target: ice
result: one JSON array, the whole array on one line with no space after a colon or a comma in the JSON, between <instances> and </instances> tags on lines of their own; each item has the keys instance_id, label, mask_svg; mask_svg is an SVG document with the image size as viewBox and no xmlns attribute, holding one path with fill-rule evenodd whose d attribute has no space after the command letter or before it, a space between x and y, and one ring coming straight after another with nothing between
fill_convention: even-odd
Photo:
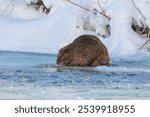
<instances>
[{"instance_id":1,"label":"ice","mask_svg":"<svg viewBox=\"0 0 150 117\"><path fill-rule=\"evenodd\" d=\"M56 65L56 55L46 54L25 53L11 52L0 52L1 57L0 58L0 99L150 99L150 90L149 92L150 84L150 56L145 57L141 57L134 59L134 57L124 58L120 59L112 58L115 65L110 67L106 66L94 67L61 67Z\"/></svg>"}]
</instances>

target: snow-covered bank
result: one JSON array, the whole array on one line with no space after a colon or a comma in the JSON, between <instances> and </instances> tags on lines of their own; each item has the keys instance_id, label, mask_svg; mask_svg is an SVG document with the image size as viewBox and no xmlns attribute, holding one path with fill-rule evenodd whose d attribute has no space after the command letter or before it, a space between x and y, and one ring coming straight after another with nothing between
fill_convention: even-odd
<instances>
[{"instance_id":1,"label":"snow-covered bank","mask_svg":"<svg viewBox=\"0 0 150 117\"><path fill-rule=\"evenodd\" d=\"M70 39L73 39L75 34L74 31L75 24L71 22L75 22L75 15L72 14L73 11L70 6L64 8L60 8L60 11L55 10L55 12L53 12L49 15L44 17L42 15L41 18L40 18L29 20L19 19L21 18L1 17L0 20L0 34L1 32L0 38L1 42L0 47L1 50L14 51L32 52L47 53L57 53L60 48L60 47L64 46L67 42L70 42Z\"/></svg>"},{"instance_id":2,"label":"snow-covered bank","mask_svg":"<svg viewBox=\"0 0 150 117\"><path fill-rule=\"evenodd\" d=\"M101 26L103 25L101 17L96 17L85 11L81 12L81 9L75 6L60 0L45 0L45 4L53 6L52 10L49 15L45 15L40 12L35 11L34 9L27 6L26 5L24 0L15 0L13 5L13 9L7 9L8 13L3 13L6 9L9 2L8 1L0 0L1 7L0 8L0 42L1 40L0 46L0 50L14 51L33 52L46 53L50 53L57 54L58 50L65 45L69 43L78 36L82 34L92 33L93 34L97 34L87 31L86 31L81 28L75 28L78 26L82 25L83 22L81 20L88 17L90 14L90 24L96 28L96 32L102 31ZM109 37L105 39L101 37L100 38L106 45L111 56L126 56L126 55L139 53L139 47L143 44L145 40L135 33L131 28L131 23L133 15L137 20L142 20L139 14L135 9L130 0L102 0L102 6L104 6L111 19L110 21L111 33ZM143 13L147 19L147 24L150 24L149 20L150 20L149 8L145 1L150 1L150 0L135 0L140 9L145 12ZM76 2L81 4L92 8L97 7L96 1L86 0L80 1L82 0L73 0ZM30 0L25 0L28 1Z\"/></svg>"}]
</instances>

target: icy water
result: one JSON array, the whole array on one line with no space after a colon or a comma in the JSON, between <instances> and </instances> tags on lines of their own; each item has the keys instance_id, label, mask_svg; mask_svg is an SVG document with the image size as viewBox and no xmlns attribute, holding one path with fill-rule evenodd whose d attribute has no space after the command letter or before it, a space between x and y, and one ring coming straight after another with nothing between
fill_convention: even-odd
<instances>
[{"instance_id":1,"label":"icy water","mask_svg":"<svg viewBox=\"0 0 150 117\"><path fill-rule=\"evenodd\" d=\"M150 56L134 56L126 58L111 58L114 66L108 67L104 66L100 67L62 67L56 65L56 55L46 54L23 53L11 52L0 52L0 99L150 99Z\"/></svg>"}]
</instances>

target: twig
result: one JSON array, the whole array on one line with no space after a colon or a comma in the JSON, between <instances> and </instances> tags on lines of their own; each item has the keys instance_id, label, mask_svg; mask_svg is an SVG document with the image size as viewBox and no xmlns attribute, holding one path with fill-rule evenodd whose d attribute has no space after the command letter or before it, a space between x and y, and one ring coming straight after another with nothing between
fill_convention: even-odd
<instances>
[{"instance_id":1,"label":"twig","mask_svg":"<svg viewBox=\"0 0 150 117\"><path fill-rule=\"evenodd\" d=\"M10 2L7 6L4 11L0 16L1 18L3 16L10 6L13 2L15 0L10 0Z\"/></svg>"},{"instance_id":2,"label":"twig","mask_svg":"<svg viewBox=\"0 0 150 117\"><path fill-rule=\"evenodd\" d=\"M146 22L147 19L146 18L137 6L134 1L135 0L131 0L133 4L138 11L141 15L145 21L146 25L146 27L143 23L141 24L145 26L144 27L142 34L147 26L149 29L149 27ZM147 45L149 42L150 44L150 36L149 38L150 32L148 32L147 37L148 39L146 41L140 48L141 49ZM148 4L150 3L148 2L147 2ZM147 50L149 50L148 47Z\"/></svg>"},{"instance_id":3,"label":"twig","mask_svg":"<svg viewBox=\"0 0 150 117\"><path fill-rule=\"evenodd\" d=\"M97 2L103 13L105 13L105 11L102 7L99 0L97 0Z\"/></svg>"},{"instance_id":4,"label":"twig","mask_svg":"<svg viewBox=\"0 0 150 117\"><path fill-rule=\"evenodd\" d=\"M74 5L79 7L87 11L92 12L90 10L76 3L71 1L72 0L64 0L68 2L69 2Z\"/></svg>"},{"instance_id":5,"label":"twig","mask_svg":"<svg viewBox=\"0 0 150 117\"><path fill-rule=\"evenodd\" d=\"M146 22L146 19L142 12L140 10L135 3L134 0L131 0L133 4L138 11L141 15Z\"/></svg>"},{"instance_id":6,"label":"twig","mask_svg":"<svg viewBox=\"0 0 150 117\"><path fill-rule=\"evenodd\" d=\"M147 39L145 43L138 49L140 49L144 48L150 41L150 39Z\"/></svg>"},{"instance_id":7,"label":"twig","mask_svg":"<svg viewBox=\"0 0 150 117\"><path fill-rule=\"evenodd\" d=\"M12 8L10 12L11 15L14 9L14 4L15 4L13 0L12 4Z\"/></svg>"},{"instance_id":8,"label":"twig","mask_svg":"<svg viewBox=\"0 0 150 117\"><path fill-rule=\"evenodd\" d=\"M90 12L94 13L89 9L84 7L70 0L63 0L66 1L72 4L85 10L89 12ZM98 12L109 20L112 19L110 17L105 14L105 12Z\"/></svg>"},{"instance_id":9,"label":"twig","mask_svg":"<svg viewBox=\"0 0 150 117\"><path fill-rule=\"evenodd\" d=\"M146 3L150 5L150 2L146 1Z\"/></svg>"}]
</instances>

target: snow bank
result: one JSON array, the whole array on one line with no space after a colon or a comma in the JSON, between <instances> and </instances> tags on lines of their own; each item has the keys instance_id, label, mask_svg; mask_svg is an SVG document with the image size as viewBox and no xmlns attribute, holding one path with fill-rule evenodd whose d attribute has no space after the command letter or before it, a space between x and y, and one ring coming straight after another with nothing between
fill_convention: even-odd
<instances>
[{"instance_id":1,"label":"snow bank","mask_svg":"<svg viewBox=\"0 0 150 117\"><path fill-rule=\"evenodd\" d=\"M25 4L31 1L29 0L16 0L13 5L13 10L7 6L10 0L0 0L1 7L0 8L0 42L1 40L0 46L0 50L17 51L33 52L46 53L52 53L57 54L58 50L65 45L69 43L78 36L82 34L95 34L95 35L99 32L103 32L103 21L101 17L97 17L86 11L75 6L65 2L61 0L44 0L46 6L53 6L53 7L49 15L45 16L42 12L38 12ZM100 37L107 47L109 52L111 56L124 56L137 53L139 51L139 47L143 44L145 40L142 40L131 28L131 23L133 15L137 19L142 20L142 19L135 9L130 0L102 0L101 5L106 8L107 12L111 18L111 21L109 22L111 29L111 34L108 38L104 38ZM149 24L150 15L149 13L150 7L144 1L140 0L135 0L137 4L147 18L147 23ZM79 3L85 7L87 7L90 9L98 7L96 1L86 0L73 0L77 3ZM87 18L89 16L90 20L89 21L91 26L93 26L96 30L95 32L83 30L80 26L84 25L82 20ZM7 9L7 12L3 12ZM79 28L75 27L79 26Z\"/></svg>"},{"instance_id":2,"label":"snow bank","mask_svg":"<svg viewBox=\"0 0 150 117\"><path fill-rule=\"evenodd\" d=\"M133 6L130 0L125 0L119 1L121 0L116 0L109 6L113 6L109 9L108 13L109 12L112 19L111 19L110 23L111 31L111 35L107 42L107 46L109 50L109 52L113 54L118 55L118 54L122 56L130 54L132 54L136 53L139 49L138 47L144 43L142 41L140 42L141 39L135 34L131 28L132 15L134 14L133 10Z\"/></svg>"},{"instance_id":3,"label":"snow bank","mask_svg":"<svg viewBox=\"0 0 150 117\"><path fill-rule=\"evenodd\" d=\"M28 20L24 20L24 16L22 20L19 16L19 18L12 14L13 18L8 17L4 16L0 18L0 34L1 32L0 39L1 41L0 46L0 50L15 51L35 52L42 53L54 53L56 54L60 48L72 41L72 39L76 37L75 34L76 34L74 30L75 24L71 22L75 22L76 18L76 16L72 13L75 11L70 8L73 6L67 6L63 7L63 4L58 4L58 6L56 5L50 15L44 17L42 16L36 18L38 19L31 19L35 17L34 16L29 18ZM24 11L16 7L14 12L18 12L19 9L23 13ZM55 5L56 1L52 3ZM25 12L27 15L31 13L29 13ZM35 10L33 8L31 12ZM59 7L59 12L58 10Z\"/></svg>"}]
</instances>

